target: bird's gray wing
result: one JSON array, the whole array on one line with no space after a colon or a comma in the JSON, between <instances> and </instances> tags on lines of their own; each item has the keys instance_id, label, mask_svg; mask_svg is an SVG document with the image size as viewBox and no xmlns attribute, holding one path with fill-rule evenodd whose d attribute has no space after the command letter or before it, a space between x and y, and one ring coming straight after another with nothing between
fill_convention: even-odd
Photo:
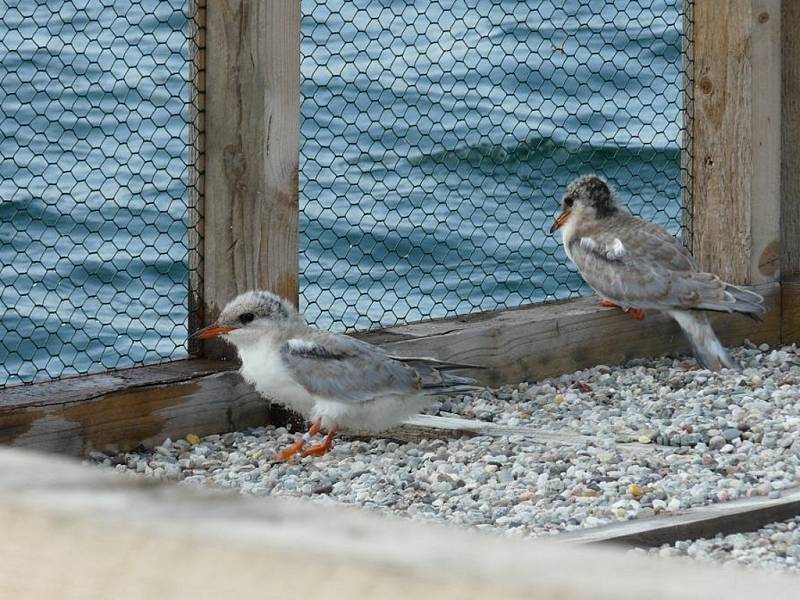
<instances>
[{"instance_id":1,"label":"bird's gray wing","mask_svg":"<svg viewBox=\"0 0 800 600\"><path fill-rule=\"evenodd\" d=\"M702 308L726 302L725 284L715 275L698 271L695 262L680 242L656 225L631 217L617 220L602 227L596 227L577 232L570 241L570 254L581 274L590 286L605 297L626 306L648 308Z\"/></svg>"},{"instance_id":2,"label":"bird's gray wing","mask_svg":"<svg viewBox=\"0 0 800 600\"><path fill-rule=\"evenodd\" d=\"M287 340L280 351L282 361L295 380L311 394L340 402L363 403L388 394L407 394L420 392L422 385L421 378L415 370L389 357L376 347L343 335L315 332Z\"/></svg>"}]
</instances>

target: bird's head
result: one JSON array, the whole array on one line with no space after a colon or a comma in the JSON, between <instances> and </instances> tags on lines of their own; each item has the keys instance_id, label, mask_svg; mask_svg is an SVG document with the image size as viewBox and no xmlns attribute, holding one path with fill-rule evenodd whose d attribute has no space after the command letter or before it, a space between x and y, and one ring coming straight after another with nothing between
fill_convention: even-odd
<instances>
[{"instance_id":1,"label":"bird's head","mask_svg":"<svg viewBox=\"0 0 800 600\"><path fill-rule=\"evenodd\" d=\"M569 183L562 198L562 212L556 220L550 230L551 233L562 227L568 220L601 219L614 215L619 209L615 194L605 180L595 175L586 175L578 178Z\"/></svg>"},{"instance_id":2,"label":"bird's head","mask_svg":"<svg viewBox=\"0 0 800 600\"><path fill-rule=\"evenodd\" d=\"M206 339L220 336L224 336L234 343L257 337L264 333L282 325L301 321L301 317L292 305L284 299L268 291L255 290L243 293L233 299L225 306L216 322L194 333L191 337L199 339Z\"/></svg>"}]
</instances>

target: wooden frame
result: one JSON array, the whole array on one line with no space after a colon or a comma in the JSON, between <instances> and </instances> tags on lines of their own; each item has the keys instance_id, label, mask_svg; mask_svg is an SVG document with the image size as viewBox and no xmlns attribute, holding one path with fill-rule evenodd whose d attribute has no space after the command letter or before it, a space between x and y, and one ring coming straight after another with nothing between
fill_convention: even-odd
<instances>
[{"instance_id":1,"label":"wooden frame","mask_svg":"<svg viewBox=\"0 0 800 600\"><path fill-rule=\"evenodd\" d=\"M770 310L761 324L738 316L714 315L724 342L792 342L800 339L800 284L790 276L798 271L800 213L792 191L800 188L800 171L793 169L796 92L800 87L793 58L800 47L780 21L799 22L800 10L776 0L694 0L694 63L691 145L693 250L703 265L732 280L754 285L765 295ZM297 299L297 192L300 4L289 0L265 3L232 0L210 3L196 0L206 47L196 64L206 98L198 100L199 117L205 120L205 196L191 199L202 216L195 229L197 295L190 298L194 313L209 323L229 297L248 288L264 287ZM266 406L233 372L230 348L206 344L205 358L0 390L0 441L80 455L93 449L126 448L191 433L204 434L288 419L286 413ZM588 298L393 327L357 335L397 353L426 354L488 366L480 375L488 384L539 378L602 363L619 364L631 358L686 351L686 343L671 319L652 314L641 324ZM787 126L781 128L781 108Z\"/></svg>"},{"instance_id":2,"label":"wooden frame","mask_svg":"<svg viewBox=\"0 0 800 600\"><path fill-rule=\"evenodd\" d=\"M562 600L624 600L660 598L748 600L782 598L797 582L792 576L726 569L684 561L650 559L607 548L570 546L547 540L517 540L460 529L378 516L339 507L324 507L292 499L247 497L228 491L195 489L119 475L60 458L2 448L0 458L0 594L5 598L179 598L298 597L355 598L463 600L488 598Z\"/></svg>"}]
</instances>

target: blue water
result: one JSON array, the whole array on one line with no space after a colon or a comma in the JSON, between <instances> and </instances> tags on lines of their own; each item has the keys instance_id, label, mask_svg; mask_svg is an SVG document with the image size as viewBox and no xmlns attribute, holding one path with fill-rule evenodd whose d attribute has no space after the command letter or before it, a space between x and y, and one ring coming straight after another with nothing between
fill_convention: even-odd
<instances>
[{"instance_id":1,"label":"blue water","mask_svg":"<svg viewBox=\"0 0 800 600\"><path fill-rule=\"evenodd\" d=\"M679 229L682 47L680 0L491 1L303 0L302 43L300 218L301 303L310 321L328 329L360 328L509 306L585 293L580 278L568 268L558 242L546 233L564 184L577 173L600 172L613 181L634 212ZM187 202L192 159L186 144L192 133L189 28L183 0L119 0L106 7L96 0L0 3L0 385L185 356L187 280Z\"/></svg>"},{"instance_id":2,"label":"blue water","mask_svg":"<svg viewBox=\"0 0 800 600\"><path fill-rule=\"evenodd\" d=\"M187 188L190 158L187 146L190 92L187 44L188 25L182 0L102 3L96 1L0 2L0 276L0 385L184 356L187 331Z\"/></svg>"}]
</instances>

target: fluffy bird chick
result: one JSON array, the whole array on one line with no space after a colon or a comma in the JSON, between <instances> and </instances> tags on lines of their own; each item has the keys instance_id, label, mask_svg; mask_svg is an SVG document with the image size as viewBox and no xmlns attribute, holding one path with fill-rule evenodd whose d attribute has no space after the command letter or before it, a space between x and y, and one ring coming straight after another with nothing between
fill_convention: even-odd
<instances>
[{"instance_id":1,"label":"fluffy bird chick","mask_svg":"<svg viewBox=\"0 0 800 600\"><path fill-rule=\"evenodd\" d=\"M565 251L587 283L605 299L600 302L607 306L617 306L638 319L644 318L644 309L656 309L664 311L676 320L691 344L698 362L707 369L733 368L734 364L712 329L703 311L738 312L758 319L765 311L762 297L752 291L724 282L714 274L700 271L696 262L683 245L660 226L633 216L621 206L606 181L594 175L579 177L568 185L562 200L562 212L549 231L561 229Z\"/></svg>"},{"instance_id":2,"label":"fluffy bird chick","mask_svg":"<svg viewBox=\"0 0 800 600\"><path fill-rule=\"evenodd\" d=\"M323 331L308 326L290 303L267 291L249 291L233 299L223 310L218 321L194 334L199 340L219 336L236 347L242 363L240 374L263 396L298 412L312 423L308 433L276 457L284 461L301 451L305 455L321 456L330 450L338 427L376 432L384 430L418 412L430 402L432 396L462 393L475 390L474 380L445 373L451 369L474 367L443 362L430 358L412 358L389 356L379 348L347 336ZM303 449L310 439L322 430L328 432L322 443Z\"/></svg>"}]
</instances>

